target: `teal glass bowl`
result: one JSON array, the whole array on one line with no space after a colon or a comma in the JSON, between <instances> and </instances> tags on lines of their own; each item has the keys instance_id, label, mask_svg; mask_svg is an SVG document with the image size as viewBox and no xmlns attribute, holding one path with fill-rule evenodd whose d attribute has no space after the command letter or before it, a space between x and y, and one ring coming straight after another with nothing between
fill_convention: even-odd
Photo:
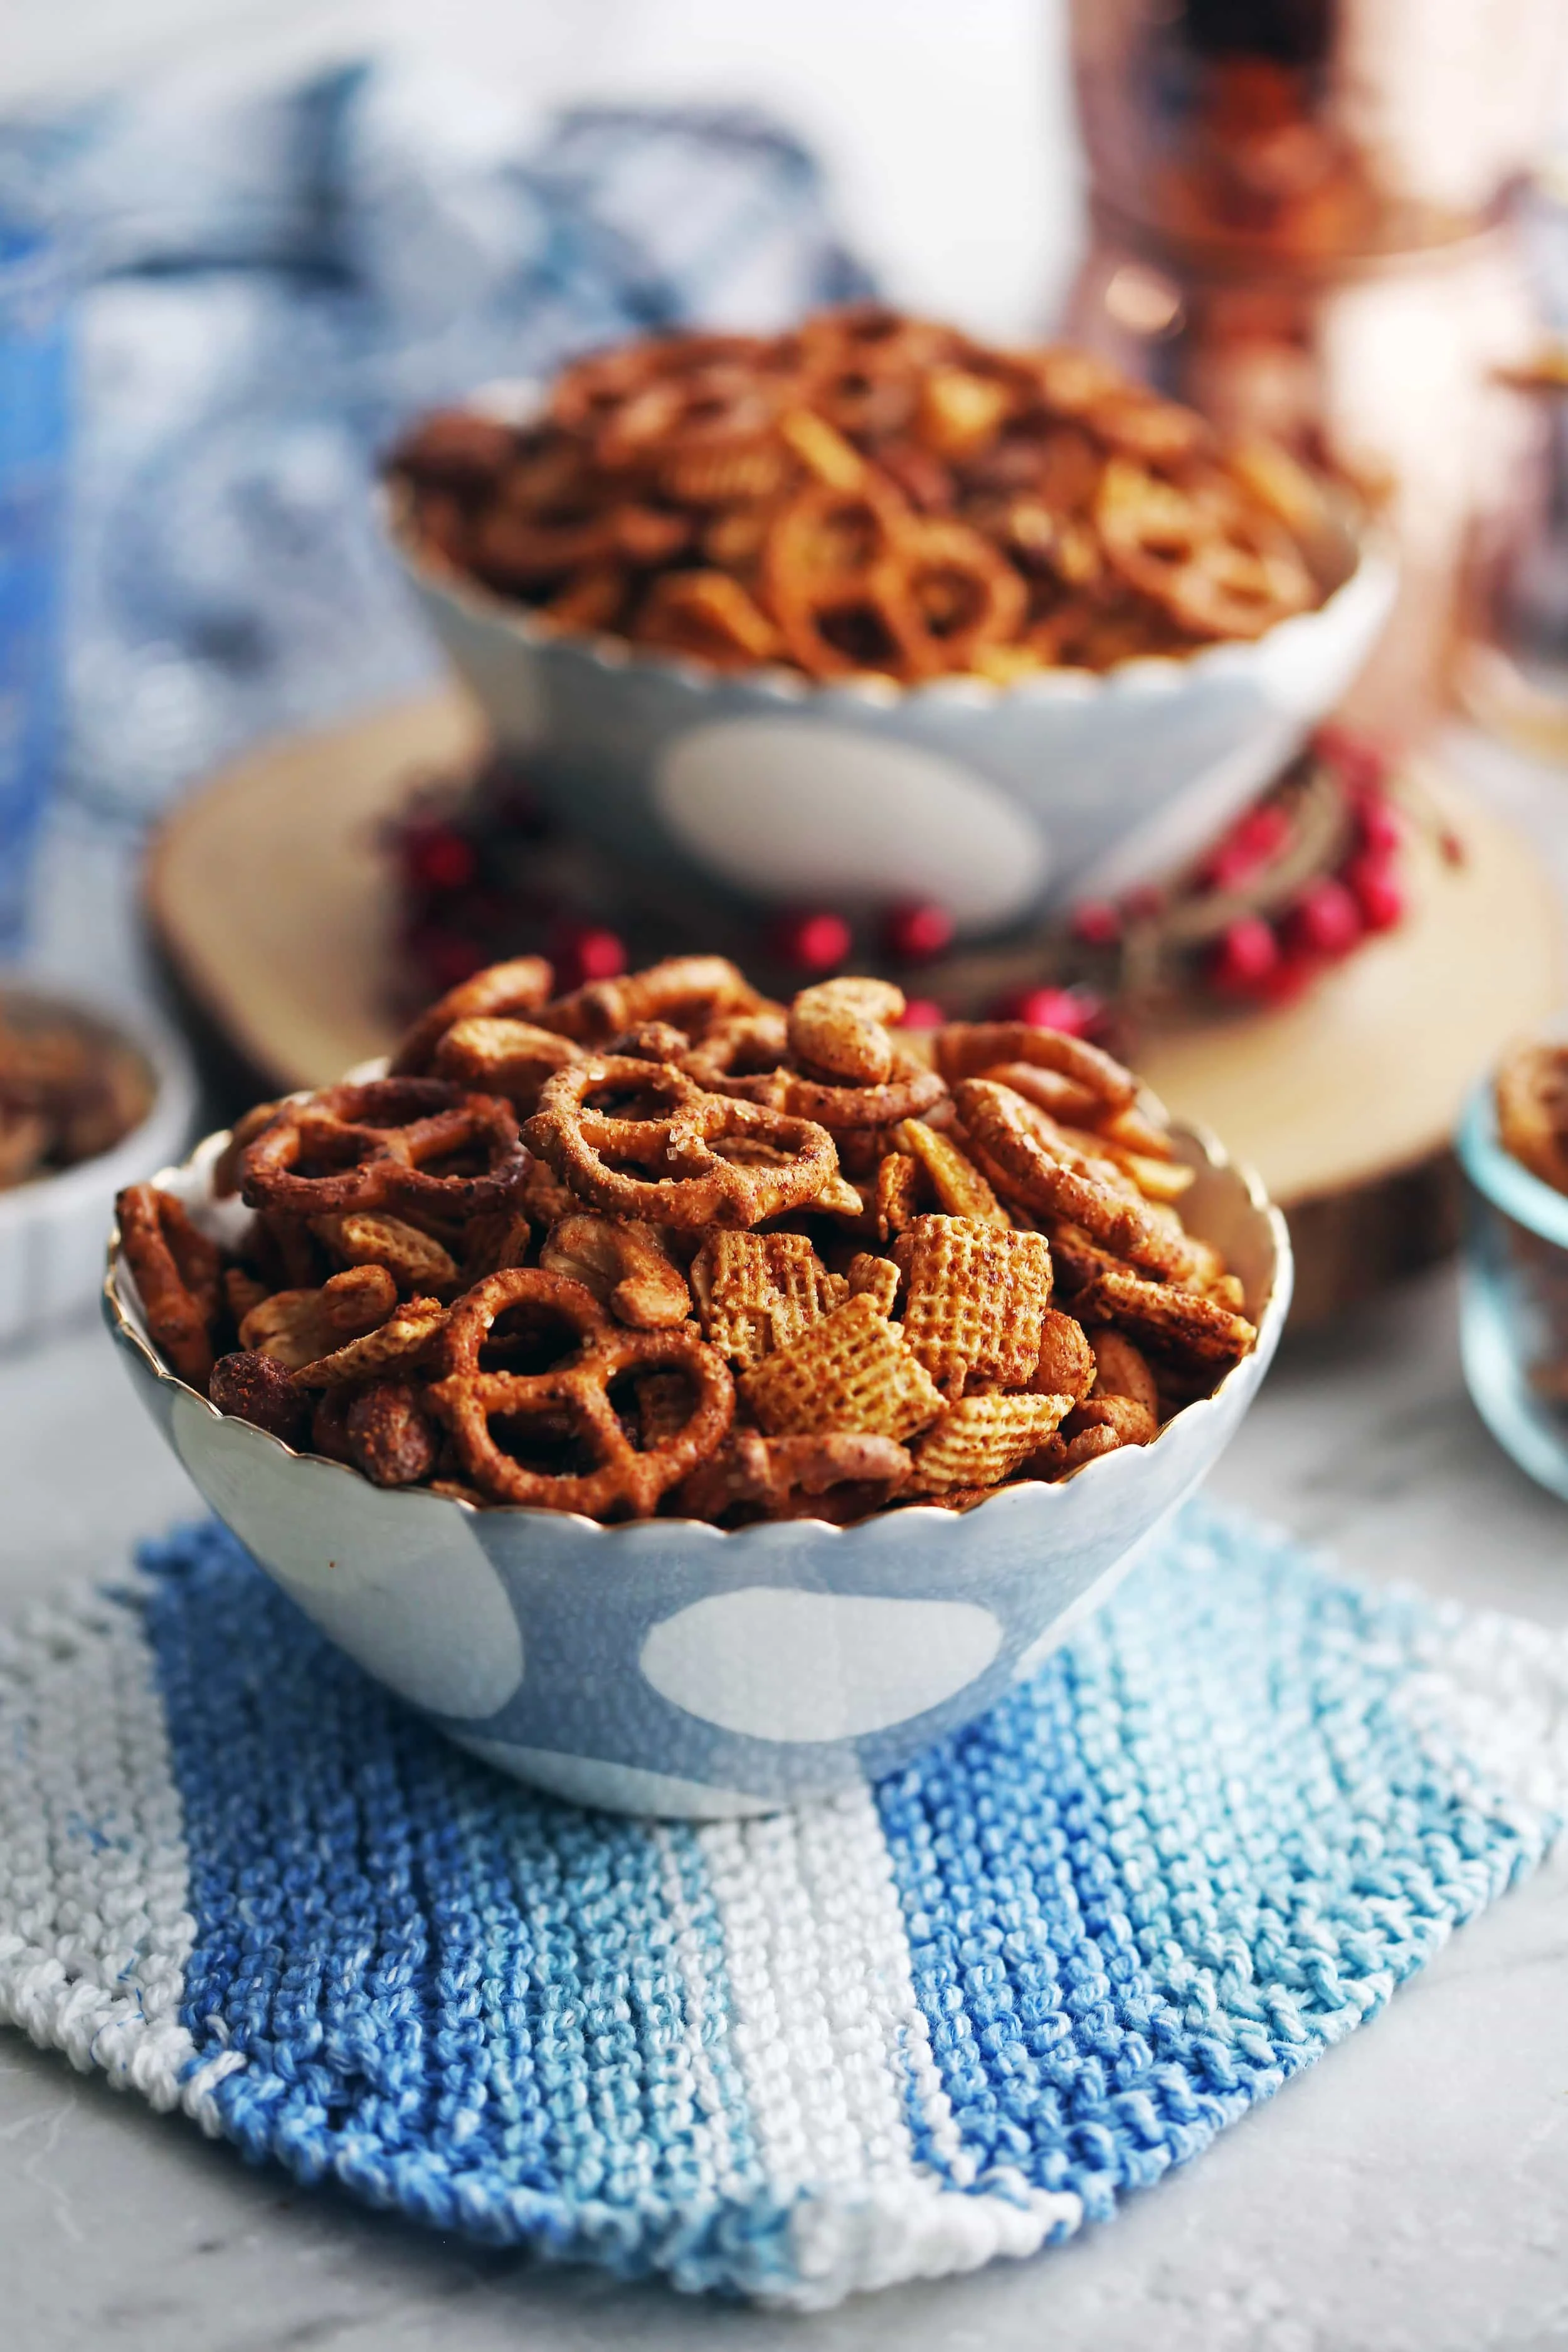
<instances>
[{"instance_id":1,"label":"teal glass bowl","mask_svg":"<svg viewBox=\"0 0 1568 2352\"><path fill-rule=\"evenodd\" d=\"M1466 1181L1466 1218L1460 1305L1461 1358L1470 1395L1488 1428L1522 1469L1542 1486L1568 1500L1568 1198L1538 1178L1504 1150L1499 1138L1490 1079L1475 1088L1461 1121L1457 1146Z\"/></svg>"}]
</instances>

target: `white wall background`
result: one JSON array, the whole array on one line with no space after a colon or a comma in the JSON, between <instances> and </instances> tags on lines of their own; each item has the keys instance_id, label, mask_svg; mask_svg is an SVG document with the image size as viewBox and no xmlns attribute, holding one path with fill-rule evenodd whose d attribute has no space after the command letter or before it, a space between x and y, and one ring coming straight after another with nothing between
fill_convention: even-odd
<instances>
[{"instance_id":1,"label":"white wall background","mask_svg":"<svg viewBox=\"0 0 1568 2352\"><path fill-rule=\"evenodd\" d=\"M825 157L848 235L901 299L938 309L985 331L1016 331L1047 316L1070 263L1077 233L1077 169L1062 58L1062 0L0 0L0 105L52 101L145 72L258 76L384 43L422 51L523 92L541 110L581 97L754 100L787 119Z\"/></svg>"}]
</instances>

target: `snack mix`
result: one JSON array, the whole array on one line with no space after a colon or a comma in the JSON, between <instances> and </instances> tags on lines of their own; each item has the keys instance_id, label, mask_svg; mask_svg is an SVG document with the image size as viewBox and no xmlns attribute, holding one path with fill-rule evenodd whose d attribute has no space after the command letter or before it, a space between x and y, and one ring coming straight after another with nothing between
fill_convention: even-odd
<instances>
[{"instance_id":1,"label":"snack mix","mask_svg":"<svg viewBox=\"0 0 1568 2352\"><path fill-rule=\"evenodd\" d=\"M0 1004L0 1192L58 1173L110 1150L146 1118L154 1094L152 1075L134 1048L89 1023L71 1020L45 1003L11 1000Z\"/></svg>"},{"instance_id":2,"label":"snack mix","mask_svg":"<svg viewBox=\"0 0 1568 2352\"><path fill-rule=\"evenodd\" d=\"M1500 1214L1494 1220L1498 1243L1511 1271L1517 1302L1515 1328L1530 1386L1542 1404L1560 1412L1568 1406L1568 1256L1556 1243ZM1499 1066L1493 1087L1499 1140L1505 1150L1538 1179L1560 1193L1568 1194L1568 1045L1531 1042L1515 1046Z\"/></svg>"},{"instance_id":3,"label":"snack mix","mask_svg":"<svg viewBox=\"0 0 1568 2352\"><path fill-rule=\"evenodd\" d=\"M381 1078L258 1106L237 1125L216 1165L214 1190L254 1213L238 1247L220 1250L174 1197L142 1183L120 1195L121 1240L153 1339L174 1371L219 1408L388 1486L421 1485L475 1505L540 1505L608 1520L665 1513L733 1526L769 1517L851 1520L907 1501L964 1508L1016 1480L1058 1480L1116 1447L1153 1443L1166 1417L1211 1389L1256 1343L1238 1282L1179 1214L1191 1175L1131 1076L1092 1045L1019 1022L900 1032L903 996L881 980L836 978L771 1003L724 959L692 955L552 999L551 967L531 956L480 971L416 1021Z\"/></svg>"},{"instance_id":4,"label":"snack mix","mask_svg":"<svg viewBox=\"0 0 1568 2352\"><path fill-rule=\"evenodd\" d=\"M1075 349L1001 350L944 326L869 307L822 313L784 336L673 333L586 356L558 377L540 420L517 426L472 409L435 413L395 453L389 470L423 555L532 609L536 623L564 633L608 636L727 670L784 666L819 681L868 672L905 683L968 672L1005 684L1058 666L1100 670L1138 656L1178 656L1216 640L1252 638L1323 599L1309 554L1325 514L1319 485L1272 446L1223 447L1204 421Z\"/></svg>"}]
</instances>

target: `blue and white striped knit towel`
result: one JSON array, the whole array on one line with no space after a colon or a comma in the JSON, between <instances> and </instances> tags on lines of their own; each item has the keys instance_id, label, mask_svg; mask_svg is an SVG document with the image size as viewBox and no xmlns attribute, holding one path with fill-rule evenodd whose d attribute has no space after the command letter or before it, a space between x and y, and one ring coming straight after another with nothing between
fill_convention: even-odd
<instances>
[{"instance_id":1,"label":"blue and white striped knit towel","mask_svg":"<svg viewBox=\"0 0 1568 2352\"><path fill-rule=\"evenodd\" d=\"M47 1610L0 1645L0 2017L242 2147L448 2231L798 2308L1059 2242L1181 2161L1378 2009L1448 1936L1545 1852L1568 1805L1568 1642L1513 1621L1346 1587L1255 1526L1199 1505L1076 1643L995 1713L877 1787L787 1816L700 1828L637 1823L532 1796L457 1751L332 1651L213 1525L150 1546L134 1586Z\"/></svg>"}]
</instances>

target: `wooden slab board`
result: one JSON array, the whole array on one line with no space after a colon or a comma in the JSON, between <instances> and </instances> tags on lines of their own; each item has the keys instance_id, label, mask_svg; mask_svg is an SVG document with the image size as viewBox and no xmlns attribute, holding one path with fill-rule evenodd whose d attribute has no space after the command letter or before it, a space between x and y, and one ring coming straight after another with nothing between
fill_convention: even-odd
<instances>
[{"instance_id":1,"label":"wooden slab board","mask_svg":"<svg viewBox=\"0 0 1568 2352\"><path fill-rule=\"evenodd\" d=\"M1139 1066L1172 1108L1205 1122L1258 1171L1290 1216L1300 1258L1300 1320L1317 1321L1382 1278L1427 1261L1453 1244L1457 1192L1448 1141L1464 1094L1507 1039L1552 1013L1563 991L1559 908L1537 859L1512 831L1428 767L1421 781L1465 851L1450 865L1426 842L1415 844L1411 918L1362 950L1292 1007L1170 1028L1145 1040ZM321 733L266 745L213 778L173 812L153 845L146 880L148 908L163 948L190 1000L266 1088L322 1085L390 1044L392 873L377 845L380 827L420 779L458 767L479 751L483 733L471 705L447 691Z\"/></svg>"}]
</instances>

